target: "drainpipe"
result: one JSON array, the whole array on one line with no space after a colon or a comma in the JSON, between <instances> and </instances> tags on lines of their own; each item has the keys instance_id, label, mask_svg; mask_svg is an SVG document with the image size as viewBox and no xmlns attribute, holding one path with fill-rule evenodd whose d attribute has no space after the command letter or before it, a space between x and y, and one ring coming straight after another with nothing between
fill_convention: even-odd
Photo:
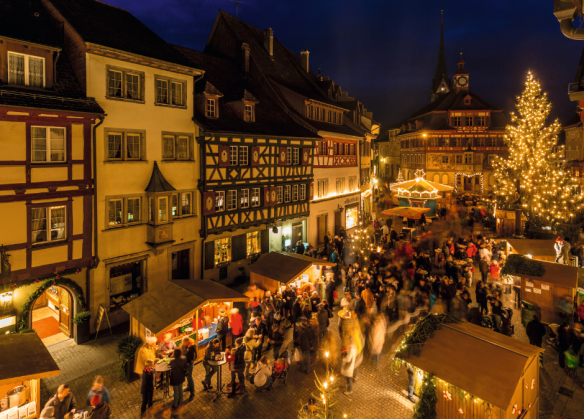
<instances>
[{"instance_id":1,"label":"drainpipe","mask_svg":"<svg viewBox=\"0 0 584 419\"><path fill-rule=\"evenodd\" d=\"M93 264L86 269L86 310L90 312L90 302L91 298L90 293L90 271L98 266L99 262L98 251L98 242L97 219L97 182L96 151L97 147L96 142L96 130L104 121L107 114L103 114L101 120L93 128L93 145L92 143L93 153L92 159L93 167L93 227L94 255L95 253Z\"/></svg>"},{"instance_id":2,"label":"drainpipe","mask_svg":"<svg viewBox=\"0 0 584 419\"><path fill-rule=\"evenodd\" d=\"M561 32L568 38L576 40L584 40L584 29L577 29L573 27L572 22L576 17L582 14L582 10L580 6L578 6L576 2L572 0L554 0L554 13L560 24Z\"/></svg>"},{"instance_id":3,"label":"drainpipe","mask_svg":"<svg viewBox=\"0 0 584 419\"><path fill-rule=\"evenodd\" d=\"M196 112L195 93L195 86L197 82L201 80L204 76L204 72L198 77L193 79L193 117L192 119L195 124L194 112ZM204 241L206 237L203 237L201 244L201 260L200 258L201 268L200 278L202 281L204 272ZM199 160L200 164L200 172L199 185L199 189L201 196L201 202L202 200L202 194L200 186L201 182L201 179L205 180L203 167L204 157L200 154ZM201 205L201 219L203 218L202 211L204 204L203 202ZM203 156L204 154L204 146L203 149Z\"/></svg>"}]
</instances>

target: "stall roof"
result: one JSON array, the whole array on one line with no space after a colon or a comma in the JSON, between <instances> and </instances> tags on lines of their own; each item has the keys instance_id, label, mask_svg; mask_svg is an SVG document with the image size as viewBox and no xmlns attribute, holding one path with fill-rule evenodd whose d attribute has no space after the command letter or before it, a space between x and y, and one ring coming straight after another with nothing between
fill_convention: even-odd
<instances>
[{"instance_id":1,"label":"stall roof","mask_svg":"<svg viewBox=\"0 0 584 419\"><path fill-rule=\"evenodd\" d=\"M578 288L578 280L579 268L577 267L551 262L537 260L538 263L542 264L545 270L545 274L541 277L522 274L514 275L521 278L528 278L534 280L541 281L557 285L573 288Z\"/></svg>"},{"instance_id":2,"label":"stall roof","mask_svg":"<svg viewBox=\"0 0 584 419\"><path fill-rule=\"evenodd\" d=\"M0 363L0 386L20 382L26 380L44 378L59 375L60 371L56 363L37 333L26 333L22 334L12 334L0 336L0 352L4 361Z\"/></svg>"},{"instance_id":3,"label":"stall roof","mask_svg":"<svg viewBox=\"0 0 584 419\"><path fill-rule=\"evenodd\" d=\"M510 244L513 249L520 254L525 255L531 255L535 257L542 256L553 257L557 256L554 248L555 240L547 240L525 239L507 239L506 241Z\"/></svg>"},{"instance_id":4,"label":"stall roof","mask_svg":"<svg viewBox=\"0 0 584 419\"><path fill-rule=\"evenodd\" d=\"M317 265L336 266L336 263L317 259L311 257L289 252L270 252L262 257L251 266L250 272L269 278L282 283L287 283L296 277L301 273L312 265Z\"/></svg>"},{"instance_id":5,"label":"stall roof","mask_svg":"<svg viewBox=\"0 0 584 419\"><path fill-rule=\"evenodd\" d=\"M209 302L225 302L248 301L248 297L214 281L206 280L177 280L169 281L126 304L122 308L154 334L158 335L166 330L178 320L200 307Z\"/></svg>"},{"instance_id":6,"label":"stall roof","mask_svg":"<svg viewBox=\"0 0 584 419\"><path fill-rule=\"evenodd\" d=\"M456 324L445 324L430 337L422 347L420 357L412 355L406 360L411 364L465 391L506 411L521 377L533 357L544 350L539 348L470 323L465 322Z\"/></svg>"}]
</instances>

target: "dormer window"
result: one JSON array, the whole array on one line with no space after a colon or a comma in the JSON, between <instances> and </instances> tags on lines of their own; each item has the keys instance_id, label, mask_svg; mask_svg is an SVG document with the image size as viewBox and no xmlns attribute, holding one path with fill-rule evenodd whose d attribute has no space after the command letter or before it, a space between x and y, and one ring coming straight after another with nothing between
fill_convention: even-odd
<instances>
[{"instance_id":1,"label":"dormer window","mask_svg":"<svg viewBox=\"0 0 584 419\"><path fill-rule=\"evenodd\" d=\"M215 118L217 117L216 106L216 99L213 99L209 98L207 99L206 100L206 116L208 117Z\"/></svg>"},{"instance_id":2,"label":"dormer window","mask_svg":"<svg viewBox=\"0 0 584 419\"><path fill-rule=\"evenodd\" d=\"M254 110L254 106L252 105L245 105L244 120L247 122L253 122L255 119Z\"/></svg>"},{"instance_id":3,"label":"dormer window","mask_svg":"<svg viewBox=\"0 0 584 419\"><path fill-rule=\"evenodd\" d=\"M466 106L470 106L471 104L471 97L472 96L468 95L464 98L464 103Z\"/></svg>"},{"instance_id":4,"label":"dormer window","mask_svg":"<svg viewBox=\"0 0 584 419\"><path fill-rule=\"evenodd\" d=\"M45 88L45 72L44 70L45 64L44 58L9 52L8 55L8 84Z\"/></svg>"}]
</instances>

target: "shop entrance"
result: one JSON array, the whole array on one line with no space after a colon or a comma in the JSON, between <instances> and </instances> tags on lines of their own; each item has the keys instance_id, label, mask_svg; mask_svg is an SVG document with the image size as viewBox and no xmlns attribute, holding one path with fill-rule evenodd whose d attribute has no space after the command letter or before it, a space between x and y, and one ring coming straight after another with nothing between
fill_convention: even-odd
<instances>
[{"instance_id":1,"label":"shop entrance","mask_svg":"<svg viewBox=\"0 0 584 419\"><path fill-rule=\"evenodd\" d=\"M293 224L292 227L292 236L295 240L294 243L297 243L298 240L305 242L305 241L303 233L303 226L302 222L297 224Z\"/></svg>"},{"instance_id":2,"label":"shop entrance","mask_svg":"<svg viewBox=\"0 0 584 419\"><path fill-rule=\"evenodd\" d=\"M324 237L326 234L327 230L328 214L324 214L317 217L317 241L318 245L320 245L324 244Z\"/></svg>"},{"instance_id":3,"label":"shop entrance","mask_svg":"<svg viewBox=\"0 0 584 419\"><path fill-rule=\"evenodd\" d=\"M32 314L32 327L47 346L66 340L72 337L73 332L72 319L74 314L73 309L74 306L72 296L68 290L59 286L51 286L35 301Z\"/></svg>"},{"instance_id":4,"label":"shop entrance","mask_svg":"<svg viewBox=\"0 0 584 419\"><path fill-rule=\"evenodd\" d=\"M172 253L172 279L190 279L190 249L185 249L180 251Z\"/></svg>"},{"instance_id":5,"label":"shop entrance","mask_svg":"<svg viewBox=\"0 0 584 419\"><path fill-rule=\"evenodd\" d=\"M342 214L343 214L342 210L338 210L334 212L335 216L335 235L339 235L342 226Z\"/></svg>"}]
</instances>

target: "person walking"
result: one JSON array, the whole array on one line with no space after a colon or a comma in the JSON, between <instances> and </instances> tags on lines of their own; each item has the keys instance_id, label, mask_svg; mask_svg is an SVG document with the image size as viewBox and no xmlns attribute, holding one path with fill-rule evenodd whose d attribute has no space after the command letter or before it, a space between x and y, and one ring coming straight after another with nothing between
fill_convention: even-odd
<instances>
[{"instance_id":1,"label":"person walking","mask_svg":"<svg viewBox=\"0 0 584 419\"><path fill-rule=\"evenodd\" d=\"M475 289L477 303L481 306L481 314L488 314L487 299L487 290L484 286L482 281L478 281L476 285L476 291Z\"/></svg>"},{"instance_id":2,"label":"person walking","mask_svg":"<svg viewBox=\"0 0 584 419\"><path fill-rule=\"evenodd\" d=\"M188 401L193 401L195 395L195 388L193 378L192 376L194 364L198 356L197 351L197 346L192 338L184 337L182 343L181 350L185 357L187 362L186 373L187 386L187 390L190 394Z\"/></svg>"},{"instance_id":3,"label":"person walking","mask_svg":"<svg viewBox=\"0 0 584 419\"><path fill-rule=\"evenodd\" d=\"M217 323L216 334L217 332L217 338L221 344L221 351L225 352L226 346L226 337L228 332L229 326L229 320L224 309L219 309L219 317Z\"/></svg>"},{"instance_id":4,"label":"person walking","mask_svg":"<svg viewBox=\"0 0 584 419\"><path fill-rule=\"evenodd\" d=\"M569 326L565 321L558 330L559 355L559 364L561 368L565 368L565 357L564 352L568 350L570 346L570 341Z\"/></svg>"},{"instance_id":5,"label":"person walking","mask_svg":"<svg viewBox=\"0 0 584 419\"><path fill-rule=\"evenodd\" d=\"M306 318L302 318L299 326L297 336L298 342L298 348L302 354L302 362L301 369L307 376L310 372L310 354L312 337L312 333L309 327L308 322Z\"/></svg>"},{"instance_id":6,"label":"person walking","mask_svg":"<svg viewBox=\"0 0 584 419\"><path fill-rule=\"evenodd\" d=\"M275 361L279 358L280 350L284 340L284 330L279 324L274 324L271 331L268 337L268 343L272 345L273 349L273 357Z\"/></svg>"},{"instance_id":7,"label":"person walking","mask_svg":"<svg viewBox=\"0 0 584 419\"><path fill-rule=\"evenodd\" d=\"M262 355L262 350L264 339L268 334L268 329L266 324L262 321L261 317L255 317L255 326L252 326L253 329L255 327L254 337L257 341L258 344L255 350L254 355L254 362L258 362Z\"/></svg>"},{"instance_id":8,"label":"person walking","mask_svg":"<svg viewBox=\"0 0 584 419\"><path fill-rule=\"evenodd\" d=\"M187 370L187 360L183 355L181 349L174 349L173 359L170 361L169 366L171 367L170 374L170 383L173 387L173 407L176 408L183 403L183 384L185 381Z\"/></svg>"},{"instance_id":9,"label":"person walking","mask_svg":"<svg viewBox=\"0 0 584 419\"><path fill-rule=\"evenodd\" d=\"M57 389L57 393L50 398L45 405L45 408L50 407L54 407L54 415L55 419L64 419L65 415L75 409L77 403L74 395L70 391L69 385L65 384L61 384Z\"/></svg>"},{"instance_id":10,"label":"person walking","mask_svg":"<svg viewBox=\"0 0 584 419\"><path fill-rule=\"evenodd\" d=\"M232 338L234 342L238 337L242 337L243 333L243 318L239 313L239 309L233 308L231 311L231 319L230 323L232 331Z\"/></svg>"},{"instance_id":11,"label":"person walking","mask_svg":"<svg viewBox=\"0 0 584 419\"><path fill-rule=\"evenodd\" d=\"M479 268L481 275L481 279L483 283L487 283L488 274L490 269L489 270L489 265L484 256L480 260L479 264Z\"/></svg>"},{"instance_id":12,"label":"person walking","mask_svg":"<svg viewBox=\"0 0 584 419\"><path fill-rule=\"evenodd\" d=\"M379 367L381 354L384 345L386 332L387 328L386 322L384 316L378 316L374 322L371 331L371 355L373 367L375 368Z\"/></svg>"},{"instance_id":13,"label":"person walking","mask_svg":"<svg viewBox=\"0 0 584 419\"><path fill-rule=\"evenodd\" d=\"M99 394L102 401L109 404L110 402L110 396L108 391L103 382L104 381L102 376L97 376L94 381L93 385L88 394L87 401L86 405L90 405L91 399L95 394Z\"/></svg>"},{"instance_id":14,"label":"person walking","mask_svg":"<svg viewBox=\"0 0 584 419\"><path fill-rule=\"evenodd\" d=\"M245 371L247 367L247 363L245 359L246 348L243 342L243 338L240 337L235 340L235 348L232 352L233 360L233 366L231 370L231 392L228 396L228 398L233 398L237 394L243 394L246 392L245 385ZM237 375L239 382L239 390L240 391L236 392L237 385L235 379Z\"/></svg>"},{"instance_id":15,"label":"person walking","mask_svg":"<svg viewBox=\"0 0 584 419\"><path fill-rule=\"evenodd\" d=\"M244 377L249 379L250 375L250 372L253 361L253 356L254 352L258 345L258 341L253 337L254 333L254 329L250 327L247 331L243 340L243 345L245 348L244 358L245 362L245 366Z\"/></svg>"},{"instance_id":16,"label":"person walking","mask_svg":"<svg viewBox=\"0 0 584 419\"><path fill-rule=\"evenodd\" d=\"M154 360L146 360L144 369L142 374L141 385L142 402L141 407L141 414L144 414L147 408L151 407L153 403L153 396L155 388L156 377L156 373L154 367Z\"/></svg>"},{"instance_id":17,"label":"person walking","mask_svg":"<svg viewBox=\"0 0 584 419\"><path fill-rule=\"evenodd\" d=\"M319 332L318 337L319 343L323 339L327 332L329 324L329 311L325 307L324 303L318 305L318 309L317 316L319 327Z\"/></svg>"},{"instance_id":18,"label":"person walking","mask_svg":"<svg viewBox=\"0 0 584 419\"><path fill-rule=\"evenodd\" d=\"M353 376L357 354L357 349L353 342L353 337L349 335L347 340L348 342L346 347L342 351L341 369L341 373L346 379L347 385L347 389L342 393L348 396L352 394L353 390L352 383L353 385Z\"/></svg>"},{"instance_id":19,"label":"person walking","mask_svg":"<svg viewBox=\"0 0 584 419\"><path fill-rule=\"evenodd\" d=\"M545 326L540 322L539 316L536 313L533 317L532 321L529 322L526 328L526 333L529 338L530 344L537 346L541 348L542 346L543 337L545 336L546 332Z\"/></svg>"}]
</instances>

